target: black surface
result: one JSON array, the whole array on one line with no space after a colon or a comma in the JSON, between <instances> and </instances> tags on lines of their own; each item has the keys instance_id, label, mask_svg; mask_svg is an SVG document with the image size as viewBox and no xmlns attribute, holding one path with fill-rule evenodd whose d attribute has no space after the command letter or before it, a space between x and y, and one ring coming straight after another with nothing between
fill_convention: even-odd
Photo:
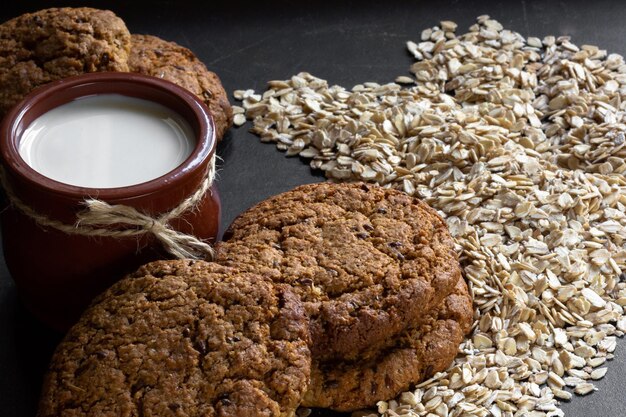
<instances>
[{"instance_id":1,"label":"black surface","mask_svg":"<svg viewBox=\"0 0 626 417\"><path fill-rule=\"evenodd\" d=\"M0 10L1 21L25 12L55 5L88 5L111 9L124 19L132 32L153 34L189 47L214 71L219 74L227 91L251 88L262 91L267 80L287 78L300 71L305 71L347 87L366 81L389 82L399 75L406 74L412 60L405 50L405 40L418 40L421 30L446 19L457 21L460 31L465 31L479 14L489 14L505 26L526 36L571 35L575 44L595 44L611 52L626 54L626 4L620 1L572 1L550 2L514 1L444 1L402 2L398 1L302 2L214 2L156 1L142 3L102 1L82 2L34 1L3 1ZM2 260L0 260L0 417L34 416L42 373L59 336L40 327L20 306L14 286ZM238 213L256 202L299 184L323 180L297 158L286 158L271 145L264 145L244 127L230 132L218 150L224 160L219 175L219 185L224 209L223 224L227 225ZM625 344L620 339L616 359L612 361L606 378L597 384L600 391L582 399L577 398L563 405L568 417L611 416L626 416L626 402L623 387L626 382L626 356L622 351ZM333 415L321 411L319 415Z\"/></svg>"}]
</instances>

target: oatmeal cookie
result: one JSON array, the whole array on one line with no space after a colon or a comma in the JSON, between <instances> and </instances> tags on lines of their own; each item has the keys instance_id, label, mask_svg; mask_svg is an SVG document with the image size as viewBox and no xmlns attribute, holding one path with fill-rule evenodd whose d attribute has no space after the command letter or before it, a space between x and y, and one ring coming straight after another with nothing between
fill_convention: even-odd
<instances>
[{"instance_id":1,"label":"oatmeal cookie","mask_svg":"<svg viewBox=\"0 0 626 417\"><path fill-rule=\"evenodd\" d=\"M418 199L398 191L361 183L353 184L318 183L299 187L260 203L237 218L217 248L217 262L272 277L273 281L291 285L300 296L311 321L312 355L316 360L341 359L364 359L364 351L374 352L409 326L415 324L452 291L460 276L460 268L451 237L444 222L435 211Z\"/></svg>"},{"instance_id":2,"label":"oatmeal cookie","mask_svg":"<svg viewBox=\"0 0 626 417\"><path fill-rule=\"evenodd\" d=\"M214 264L198 261L154 261L113 286L96 300L57 348L46 376L38 416L184 416L292 416L308 386L310 367L307 322L299 300L288 286L275 285L270 280Z\"/></svg>"},{"instance_id":3,"label":"oatmeal cookie","mask_svg":"<svg viewBox=\"0 0 626 417\"><path fill-rule=\"evenodd\" d=\"M35 88L48 82L88 72L105 71L128 71L127 61L130 48L130 35L123 21L110 11L87 8L52 8L25 14L0 24L0 103L0 116L4 115L9 109Z\"/></svg>"},{"instance_id":4,"label":"oatmeal cookie","mask_svg":"<svg viewBox=\"0 0 626 417\"><path fill-rule=\"evenodd\" d=\"M380 351L378 355L367 360L337 361L322 363L314 361L311 376L311 385L303 401L303 406L329 408L341 411L349 411L374 406L379 400L389 400L410 389L415 384L449 367L456 354L465 334L469 331L472 321L472 303L465 281L461 278L452 294L448 295L424 321L420 326L409 329L395 339L389 347Z\"/></svg>"},{"instance_id":5,"label":"oatmeal cookie","mask_svg":"<svg viewBox=\"0 0 626 417\"><path fill-rule=\"evenodd\" d=\"M219 141L228 129L232 126L233 118L232 110L225 91L218 76L210 71L206 67L190 50L172 42L166 41L154 36L133 34L131 51L128 63L130 71L161 78L175 83L194 93L206 103L213 117L216 128L216 137Z\"/></svg>"}]
</instances>

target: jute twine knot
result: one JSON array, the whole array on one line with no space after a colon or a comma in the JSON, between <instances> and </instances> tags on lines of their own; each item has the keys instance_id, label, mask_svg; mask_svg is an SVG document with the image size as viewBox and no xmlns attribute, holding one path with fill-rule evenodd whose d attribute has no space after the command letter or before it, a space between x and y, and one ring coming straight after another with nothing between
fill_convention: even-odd
<instances>
[{"instance_id":1,"label":"jute twine knot","mask_svg":"<svg viewBox=\"0 0 626 417\"><path fill-rule=\"evenodd\" d=\"M51 218L36 211L18 198L8 183L4 169L0 167L0 181L12 205L41 226L52 228L68 234L97 237L111 237L118 238L135 237L147 234L153 235L161 244L165 250L176 258L206 259L213 260L215 252L212 246L196 237L175 230L169 225L170 221L178 217L187 211L195 208L209 190L215 178L215 166L216 158L214 154L209 163L209 167L206 176L197 190L173 209L156 217L143 213L132 207L118 204L112 205L104 201L93 198L87 198L81 203L86 207L76 215L76 222L70 225Z\"/></svg>"}]
</instances>

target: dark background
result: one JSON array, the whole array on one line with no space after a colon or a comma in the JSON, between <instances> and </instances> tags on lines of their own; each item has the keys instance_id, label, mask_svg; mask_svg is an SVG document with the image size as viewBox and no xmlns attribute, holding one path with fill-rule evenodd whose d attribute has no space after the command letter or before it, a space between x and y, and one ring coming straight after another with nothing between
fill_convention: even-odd
<instances>
[{"instance_id":1,"label":"dark background","mask_svg":"<svg viewBox=\"0 0 626 417\"><path fill-rule=\"evenodd\" d=\"M285 78L304 70L346 88L365 81L391 82L399 75L408 75L408 67L413 61L404 48L407 40L419 40L421 30L437 24L441 20L453 20L459 24L459 32L463 34L479 14L487 14L524 36L571 35L575 44L594 44L615 53L626 54L626 3L619 1L436 1L305 1L214 2L162 1L121 3L110 1L71 2L3 0L0 9L0 22L20 14L51 6L90 6L111 9L124 20L131 32L153 34L190 48L220 77L231 98L234 89L264 90L266 81ZM42 375L59 336L39 326L20 305L14 285L0 258L0 417L32 417L35 413ZM300 184L323 180L297 158L286 158L271 145L261 144L255 136L247 132L249 125L232 130L217 150L223 161L218 177L223 205L223 225L227 225L240 212L256 202ZM626 382L626 355L622 351L625 343L620 339L616 359L610 362L608 375L597 384L600 391L584 398L576 398L562 406L569 417L626 416L626 401L623 388ZM326 411L317 415L333 415Z\"/></svg>"}]
</instances>

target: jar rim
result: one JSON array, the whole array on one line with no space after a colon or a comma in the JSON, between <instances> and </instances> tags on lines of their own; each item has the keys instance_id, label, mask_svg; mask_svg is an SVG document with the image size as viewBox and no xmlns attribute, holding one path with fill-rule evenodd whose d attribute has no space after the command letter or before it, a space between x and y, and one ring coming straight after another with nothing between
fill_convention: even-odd
<instances>
[{"instance_id":1,"label":"jar rim","mask_svg":"<svg viewBox=\"0 0 626 417\"><path fill-rule=\"evenodd\" d=\"M182 184L188 174L207 167L207 161L213 156L216 146L215 130L213 119L205 103L194 94L176 84L160 78L134 73L99 72L83 74L52 82L36 89L10 110L4 118L0 127L0 153L5 167L12 173L36 188L72 199L83 200L86 196L107 201L121 200L151 194L166 188L176 187ZM193 127L196 143L191 153L180 165L161 176L142 183L112 188L94 188L73 185L57 181L41 174L24 161L19 152L19 145L23 132L33 120L50 110L73 100L100 94L119 94L152 101L166 106L179 114Z\"/></svg>"}]
</instances>

